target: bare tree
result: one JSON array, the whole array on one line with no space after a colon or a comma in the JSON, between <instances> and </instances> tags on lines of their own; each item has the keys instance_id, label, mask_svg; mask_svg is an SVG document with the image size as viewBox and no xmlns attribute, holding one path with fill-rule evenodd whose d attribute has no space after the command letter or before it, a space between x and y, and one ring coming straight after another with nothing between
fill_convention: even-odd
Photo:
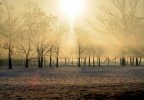
<instances>
[{"instance_id":1,"label":"bare tree","mask_svg":"<svg viewBox=\"0 0 144 100\"><path fill-rule=\"evenodd\" d=\"M127 51L127 49L129 46L127 39L130 35L136 34L137 31L142 21L141 19L137 19L138 16L140 16L140 9L138 8L139 4L140 1L136 0L110 0L112 1L111 6L111 8L102 9L104 9L104 13L105 15L104 17L100 16L99 19L101 23L102 23L106 30L105 34L106 33L107 33L111 34L117 38L121 43L121 49L122 47L121 56L121 65L125 66L126 64L126 58L125 58Z\"/></svg>"},{"instance_id":2,"label":"bare tree","mask_svg":"<svg viewBox=\"0 0 144 100\"><path fill-rule=\"evenodd\" d=\"M35 41L35 45L37 50L38 58L38 65L41 69L43 65L43 57L50 51L51 47L53 44L53 39L52 41L53 35L51 34L52 30L52 26L54 22L56 19L56 17L54 16L49 15L51 16L49 16L45 15L39 8L34 10L34 14L33 14L35 18L35 33L36 35L34 36L35 40L33 41Z\"/></svg>"},{"instance_id":3,"label":"bare tree","mask_svg":"<svg viewBox=\"0 0 144 100\"><path fill-rule=\"evenodd\" d=\"M60 66L59 65L59 56L60 50L61 46L60 48L61 44L61 41L62 37L64 34L65 33L68 31L68 27L67 29L66 24L65 26L62 22L58 21L55 28L54 32L55 34L55 38L54 36L55 40L54 47L54 51L56 54L56 67Z\"/></svg>"},{"instance_id":4,"label":"bare tree","mask_svg":"<svg viewBox=\"0 0 144 100\"><path fill-rule=\"evenodd\" d=\"M6 48L8 51L8 55L9 69L12 69L12 55L14 51L13 52L14 47L14 43L15 35L19 29L18 24L18 16L17 18L16 13L14 9L4 0L3 1L1 4L1 5L3 9L3 13L0 14L3 14L1 18L2 18L1 25L2 29L1 27L1 34L7 39L8 43L8 47Z\"/></svg>"},{"instance_id":5,"label":"bare tree","mask_svg":"<svg viewBox=\"0 0 144 100\"><path fill-rule=\"evenodd\" d=\"M84 50L84 41L82 40L84 36L84 34L87 32L83 31L85 30L80 27L76 27L75 29L76 35L77 41L76 39L77 43L78 55L78 67L82 66L81 65L81 61L82 53Z\"/></svg>"},{"instance_id":6,"label":"bare tree","mask_svg":"<svg viewBox=\"0 0 144 100\"><path fill-rule=\"evenodd\" d=\"M49 64L51 68L52 66L52 58L53 50L53 46L52 46L49 51Z\"/></svg>"},{"instance_id":7,"label":"bare tree","mask_svg":"<svg viewBox=\"0 0 144 100\"><path fill-rule=\"evenodd\" d=\"M101 64L101 57L104 53L104 48L101 46L95 46L97 47L96 50L97 62L97 64L100 68Z\"/></svg>"},{"instance_id":8,"label":"bare tree","mask_svg":"<svg viewBox=\"0 0 144 100\"><path fill-rule=\"evenodd\" d=\"M51 15L49 16L48 16L40 9L36 3L32 3L30 2L26 4L26 6L27 10L25 11L23 16L24 20L24 26L26 27L24 27L27 32L27 43L29 43L25 47L21 45L22 49L25 53L26 57L26 66L28 66L28 62L30 57L29 57L33 50L33 45L35 48L34 52L35 50L37 54L38 63L38 67L41 68L43 67L43 64L44 58L49 51L51 50L54 40L51 38L55 35L52 33L53 29L53 24L56 20L57 19L56 17Z\"/></svg>"},{"instance_id":9,"label":"bare tree","mask_svg":"<svg viewBox=\"0 0 144 100\"><path fill-rule=\"evenodd\" d=\"M0 45L0 65L2 66L3 65L2 58L2 50L3 48L1 43Z\"/></svg>"},{"instance_id":10,"label":"bare tree","mask_svg":"<svg viewBox=\"0 0 144 100\"><path fill-rule=\"evenodd\" d=\"M29 68L29 61L33 59L36 59L35 55L34 57L35 53L35 50L33 45L34 45L32 41L32 35L31 31L26 29L26 30L21 31L21 34L20 32L19 36L17 40L17 44L18 44L16 48L17 48L17 51L19 55L25 55L25 68Z\"/></svg>"},{"instance_id":11,"label":"bare tree","mask_svg":"<svg viewBox=\"0 0 144 100\"><path fill-rule=\"evenodd\" d=\"M18 49L18 53L26 55L25 56L25 68L28 68L29 66L29 61L32 59L37 58L34 56L34 52L36 51L34 48L34 44L33 37L35 34L35 27L34 29L35 25L35 22L33 13L34 7L34 3L33 5L29 3L27 3L26 6L26 10L22 15L21 19L22 23L21 27L22 27L21 31L18 35L17 44L18 44L17 49Z\"/></svg>"}]
</instances>

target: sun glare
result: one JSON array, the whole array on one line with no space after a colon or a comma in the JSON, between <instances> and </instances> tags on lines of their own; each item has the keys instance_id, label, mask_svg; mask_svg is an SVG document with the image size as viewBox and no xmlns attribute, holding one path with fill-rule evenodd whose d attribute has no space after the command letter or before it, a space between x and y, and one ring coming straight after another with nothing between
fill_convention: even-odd
<instances>
[{"instance_id":1,"label":"sun glare","mask_svg":"<svg viewBox=\"0 0 144 100\"><path fill-rule=\"evenodd\" d=\"M74 21L74 18L77 16L81 15L83 12L85 7L84 0L60 0L60 8L62 11L63 12L69 16L70 17L70 21Z\"/></svg>"},{"instance_id":2,"label":"sun glare","mask_svg":"<svg viewBox=\"0 0 144 100\"><path fill-rule=\"evenodd\" d=\"M73 48L75 48L76 44L75 41L76 43L75 37L76 37L74 29L75 24L75 20L79 19L80 16L84 14L85 6L85 2L86 4L85 0L59 0L59 8L61 15L62 13L63 18L67 18L64 20L67 21L66 19L68 18L70 27L69 33L68 33L66 42L67 44L67 49L70 49L66 51L70 52L69 51ZM69 46L70 43L70 48Z\"/></svg>"}]
</instances>

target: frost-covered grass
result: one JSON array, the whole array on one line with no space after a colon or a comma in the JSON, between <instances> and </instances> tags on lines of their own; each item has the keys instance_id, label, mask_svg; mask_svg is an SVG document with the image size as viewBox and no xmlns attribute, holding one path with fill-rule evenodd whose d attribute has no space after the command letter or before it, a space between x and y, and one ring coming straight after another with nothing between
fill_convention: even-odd
<instances>
[{"instance_id":1,"label":"frost-covered grass","mask_svg":"<svg viewBox=\"0 0 144 100\"><path fill-rule=\"evenodd\" d=\"M17 67L10 70L6 68L0 68L0 99L5 100L18 100L16 99L33 100L37 99L40 100L58 99L69 100L73 100L77 99L79 100L84 99L89 100L89 98L93 98L90 100L94 100L95 98L99 98L99 99L103 98L102 100L109 98L111 100L115 100L115 98L121 98L126 95L125 94L136 95L136 98L138 98L137 96L143 97L143 99L142 100L144 99L144 67L125 67L119 66L115 67L110 66L108 67L104 66L106 67L80 67L82 68L74 67L68 67L50 68L46 67L41 69L32 67L28 69L20 67L21 68ZM130 97L132 96L128 96L128 98Z\"/></svg>"},{"instance_id":2,"label":"frost-covered grass","mask_svg":"<svg viewBox=\"0 0 144 100\"><path fill-rule=\"evenodd\" d=\"M86 84L105 83L144 83L144 67L124 67L120 66L118 67L80 67L82 68L74 67L68 67L50 68L46 68L46 67L41 69L37 68L28 68L30 69L22 68L15 68L10 70L5 68L0 69L0 84L32 84L36 85L55 84L71 84L69 85L78 84L82 84L80 85Z\"/></svg>"}]
</instances>

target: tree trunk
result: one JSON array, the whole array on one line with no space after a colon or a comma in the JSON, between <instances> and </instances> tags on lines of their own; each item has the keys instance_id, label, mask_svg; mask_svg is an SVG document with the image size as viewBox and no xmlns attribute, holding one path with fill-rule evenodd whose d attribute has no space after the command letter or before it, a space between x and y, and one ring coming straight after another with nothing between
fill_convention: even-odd
<instances>
[{"instance_id":1,"label":"tree trunk","mask_svg":"<svg viewBox=\"0 0 144 100\"><path fill-rule=\"evenodd\" d=\"M95 67L95 60L93 55L93 67Z\"/></svg>"},{"instance_id":2,"label":"tree trunk","mask_svg":"<svg viewBox=\"0 0 144 100\"><path fill-rule=\"evenodd\" d=\"M38 61L38 68L40 68L41 64L41 60L39 56Z\"/></svg>"},{"instance_id":3,"label":"tree trunk","mask_svg":"<svg viewBox=\"0 0 144 100\"><path fill-rule=\"evenodd\" d=\"M80 67L80 56L78 59L78 67Z\"/></svg>"},{"instance_id":4,"label":"tree trunk","mask_svg":"<svg viewBox=\"0 0 144 100\"><path fill-rule=\"evenodd\" d=\"M101 66L101 64L100 61L101 63L101 58L99 56L99 66Z\"/></svg>"},{"instance_id":5,"label":"tree trunk","mask_svg":"<svg viewBox=\"0 0 144 100\"><path fill-rule=\"evenodd\" d=\"M126 65L129 65L129 62L127 57L126 60Z\"/></svg>"},{"instance_id":6,"label":"tree trunk","mask_svg":"<svg viewBox=\"0 0 144 100\"><path fill-rule=\"evenodd\" d=\"M89 68L91 63L90 62L90 53L89 56Z\"/></svg>"},{"instance_id":7,"label":"tree trunk","mask_svg":"<svg viewBox=\"0 0 144 100\"><path fill-rule=\"evenodd\" d=\"M121 66L126 66L126 61L125 57L120 58L121 60Z\"/></svg>"},{"instance_id":8,"label":"tree trunk","mask_svg":"<svg viewBox=\"0 0 144 100\"><path fill-rule=\"evenodd\" d=\"M42 67L41 66L41 62L40 51L38 49L38 68Z\"/></svg>"},{"instance_id":9,"label":"tree trunk","mask_svg":"<svg viewBox=\"0 0 144 100\"><path fill-rule=\"evenodd\" d=\"M116 62L117 62L115 57L115 67L117 65Z\"/></svg>"},{"instance_id":10,"label":"tree trunk","mask_svg":"<svg viewBox=\"0 0 144 100\"><path fill-rule=\"evenodd\" d=\"M67 65L67 58L65 58L65 65Z\"/></svg>"},{"instance_id":11,"label":"tree trunk","mask_svg":"<svg viewBox=\"0 0 144 100\"><path fill-rule=\"evenodd\" d=\"M80 60L81 62L80 58L81 54L80 56L80 49L79 47L79 52L78 63L78 67L80 67Z\"/></svg>"},{"instance_id":12,"label":"tree trunk","mask_svg":"<svg viewBox=\"0 0 144 100\"><path fill-rule=\"evenodd\" d=\"M139 64L141 67L141 56L139 60Z\"/></svg>"},{"instance_id":13,"label":"tree trunk","mask_svg":"<svg viewBox=\"0 0 144 100\"><path fill-rule=\"evenodd\" d=\"M56 63L56 67L60 66L59 65L59 61L58 56L57 54Z\"/></svg>"},{"instance_id":14,"label":"tree trunk","mask_svg":"<svg viewBox=\"0 0 144 100\"><path fill-rule=\"evenodd\" d=\"M132 65L132 60L130 56L130 65Z\"/></svg>"},{"instance_id":15,"label":"tree trunk","mask_svg":"<svg viewBox=\"0 0 144 100\"><path fill-rule=\"evenodd\" d=\"M82 65L83 61L82 57L81 59L80 57L81 61L80 59L80 65Z\"/></svg>"},{"instance_id":16,"label":"tree trunk","mask_svg":"<svg viewBox=\"0 0 144 100\"><path fill-rule=\"evenodd\" d=\"M3 65L3 59L0 59L0 64L2 68Z\"/></svg>"},{"instance_id":17,"label":"tree trunk","mask_svg":"<svg viewBox=\"0 0 144 100\"><path fill-rule=\"evenodd\" d=\"M122 58L120 58L120 65L122 65Z\"/></svg>"},{"instance_id":18,"label":"tree trunk","mask_svg":"<svg viewBox=\"0 0 144 100\"><path fill-rule=\"evenodd\" d=\"M46 65L46 61L44 56L43 61L43 65L45 66Z\"/></svg>"},{"instance_id":19,"label":"tree trunk","mask_svg":"<svg viewBox=\"0 0 144 100\"><path fill-rule=\"evenodd\" d=\"M26 57L25 62L25 68L29 68L29 67L28 64L29 66L29 61L28 57Z\"/></svg>"},{"instance_id":20,"label":"tree trunk","mask_svg":"<svg viewBox=\"0 0 144 100\"><path fill-rule=\"evenodd\" d=\"M98 60L99 60L97 56L97 67L98 65Z\"/></svg>"},{"instance_id":21,"label":"tree trunk","mask_svg":"<svg viewBox=\"0 0 144 100\"><path fill-rule=\"evenodd\" d=\"M9 60L8 58L9 64L9 69L12 69L12 65L11 52L11 47L9 45L9 52L8 56Z\"/></svg>"},{"instance_id":22,"label":"tree trunk","mask_svg":"<svg viewBox=\"0 0 144 100\"><path fill-rule=\"evenodd\" d=\"M97 59L97 63L100 68L101 65L100 60L101 60L99 56Z\"/></svg>"},{"instance_id":23,"label":"tree trunk","mask_svg":"<svg viewBox=\"0 0 144 100\"><path fill-rule=\"evenodd\" d=\"M72 58L72 67L73 65L73 56Z\"/></svg>"},{"instance_id":24,"label":"tree trunk","mask_svg":"<svg viewBox=\"0 0 144 100\"><path fill-rule=\"evenodd\" d=\"M84 59L84 66L86 66L86 56Z\"/></svg>"},{"instance_id":25,"label":"tree trunk","mask_svg":"<svg viewBox=\"0 0 144 100\"><path fill-rule=\"evenodd\" d=\"M134 58L132 57L130 57L130 65L132 65L133 67L134 63Z\"/></svg>"},{"instance_id":26,"label":"tree trunk","mask_svg":"<svg viewBox=\"0 0 144 100\"><path fill-rule=\"evenodd\" d=\"M70 65L70 58L68 58L68 65Z\"/></svg>"},{"instance_id":27,"label":"tree trunk","mask_svg":"<svg viewBox=\"0 0 144 100\"><path fill-rule=\"evenodd\" d=\"M43 66L43 58L41 58L40 61L40 68L44 67Z\"/></svg>"},{"instance_id":28,"label":"tree trunk","mask_svg":"<svg viewBox=\"0 0 144 100\"><path fill-rule=\"evenodd\" d=\"M49 64L50 62L50 67L52 67L52 55L50 50L50 60Z\"/></svg>"},{"instance_id":29,"label":"tree trunk","mask_svg":"<svg viewBox=\"0 0 144 100\"><path fill-rule=\"evenodd\" d=\"M136 66L138 66L138 57L136 57Z\"/></svg>"},{"instance_id":30,"label":"tree trunk","mask_svg":"<svg viewBox=\"0 0 144 100\"><path fill-rule=\"evenodd\" d=\"M43 55L40 59L40 68L43 68Z\"/></svg>"},{"instance_id":31,"label":"tree trunk","mask_svg":"<svg viewBox=\"0 0 144 100\"><path fill-rule=\"evenodd\" d=\"M108 60L108 67L109 65L109 57L107 58Z\"/></svg>"}]
</instances>

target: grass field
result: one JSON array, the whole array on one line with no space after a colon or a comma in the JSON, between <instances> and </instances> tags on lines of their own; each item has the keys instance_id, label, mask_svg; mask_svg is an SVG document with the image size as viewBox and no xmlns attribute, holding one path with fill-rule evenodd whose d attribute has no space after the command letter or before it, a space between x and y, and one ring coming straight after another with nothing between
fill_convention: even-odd
<instances>
[{"instance_id":1,"label":"grass field","mask_svg":"<svg viewBox=\"0 0 144 100\"><path fill-rule=\"evenodd\" d=\"M86 100L144 100L144 67L123 67L119 66L115 67L110 66L108 67L80 67L82 68L74 67L68 67L50 68L46 68L46 67L41 69L35 68L31 68L27 69L23 68L19 68L17 67L11 70L9 70L6 68L0 68L0 100L52 100Z\"/></svg>"}]
</instances>

